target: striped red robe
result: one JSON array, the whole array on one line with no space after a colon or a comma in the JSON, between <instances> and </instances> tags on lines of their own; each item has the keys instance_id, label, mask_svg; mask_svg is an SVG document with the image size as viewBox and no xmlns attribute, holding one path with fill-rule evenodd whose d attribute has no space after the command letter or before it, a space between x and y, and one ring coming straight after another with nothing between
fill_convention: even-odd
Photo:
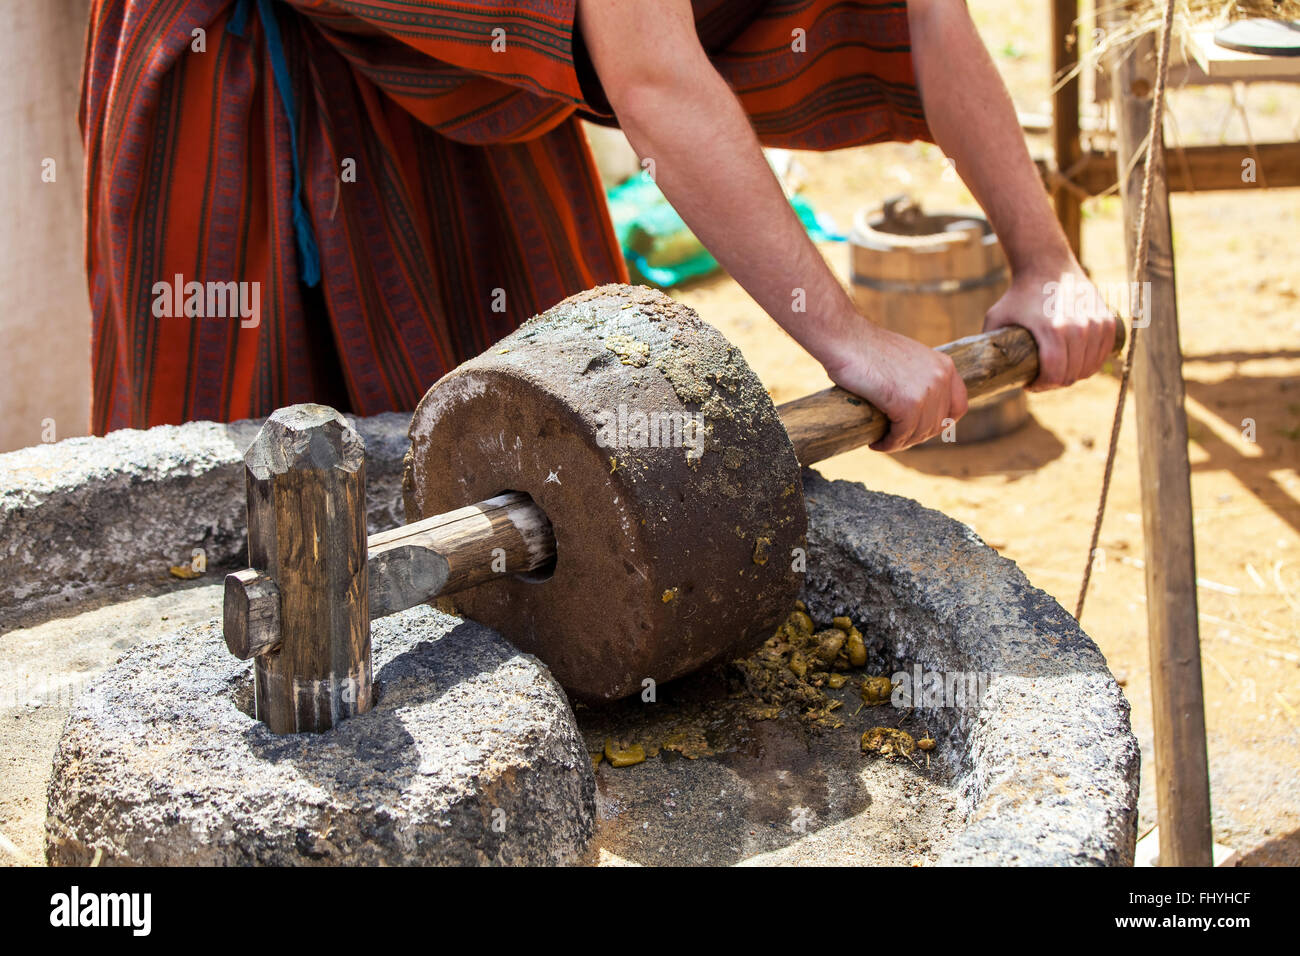
<instances>
[{"instance_id":1,"label":"striped red robe","mask_svg":"<svg viewBox=\"0 0 1300 956\"><path fill-rule=\"evenodd\" d=\"M575 29L575 0L362 0L94 0L89 28L80 119L86 148L86 250L93 318L93 430L258 416L294 402L318 401L360 414L409 409L439 376L570 293L627 277L579 119L614 122ZM697 30L712 61L734 89L765 145L825 150L888 140L930 139L915 84L904 0L694 0Z\"/></svg>"}]
</instances>

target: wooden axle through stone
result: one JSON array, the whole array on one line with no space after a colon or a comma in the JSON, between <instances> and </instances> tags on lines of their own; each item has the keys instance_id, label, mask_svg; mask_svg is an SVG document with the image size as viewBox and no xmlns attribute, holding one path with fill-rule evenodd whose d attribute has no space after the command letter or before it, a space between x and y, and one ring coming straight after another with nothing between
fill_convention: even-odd
<instances>
[{"instance_id":1,"label":"wooden axle through stone","mask_svg":"<svg viewBox=\"0 0 1300 956\"><path fill-rule=\"evenodd\" d=\"M256 658L256 714L273 732L320 731L371 706L369 620L456 593L464 611L543 659L570 693L588 700L615 699L642 688L644 680L666 681L767 633L796 597L801 571L785 558L805 543L799 468L880 439L889 421L869 403L835 386L775 408L734 348L685 308L655 293L612 285L568 299L434 385L416 411L404 484L411 523L366 538L362 440L336 411L312 404L280 409L267 420L247 454L250 568L227 576L223 628L228 649L240 659ZM681 415L693 406L703 409L710 450L693 459L679 447L626 449L574 434L593 429L591 408L613 411L617 398L655 408L673 403ZM1037 351L1029 332L1013 326L940 347L952 358L974 404L1033 381L1037 374ZM661 348L686 360L696 379L671 362L654 369L646 340L658 337ZM497 492L476 503L454 507L484 488ZM650 396L642 385L667 379L671 386ZM753 461L740 461L751 445L762 449Z\"/></svg>"}]
</instances>

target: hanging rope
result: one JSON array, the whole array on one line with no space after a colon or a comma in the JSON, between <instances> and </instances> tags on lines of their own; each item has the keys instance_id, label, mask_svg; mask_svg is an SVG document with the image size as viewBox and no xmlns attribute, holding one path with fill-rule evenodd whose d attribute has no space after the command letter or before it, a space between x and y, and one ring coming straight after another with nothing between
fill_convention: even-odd
<instances>
[{"instance_id":1,"label":"hanging rope","mask_svg":"<svg viewBox=\"0 0 1300 956\"><path fill-rule=\"evenodd\" d=\"M1140 291L1147 281L1149 229L1154 196L1154 172L1163 160L1163 125L1171 34L1176 0L1166 0L1160 31L1151 120L1146 142L1146 162L1144 172L1139 222L1135 244L1133 277ZM1081 619L1088 591L1112 478L1125 404L1139 332L1137 324L1133 323L1125 353L1101 490L1075 613L1076 620Z\"/></svg>"}]
</instances>

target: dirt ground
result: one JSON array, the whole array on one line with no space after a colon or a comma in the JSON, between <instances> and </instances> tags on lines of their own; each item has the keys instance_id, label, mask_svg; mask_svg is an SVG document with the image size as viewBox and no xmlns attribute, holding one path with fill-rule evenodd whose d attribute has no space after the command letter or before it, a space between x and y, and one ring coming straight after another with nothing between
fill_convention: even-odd
<instances>
[{"instance_id":1,"label":"dirt ground","mask_svg":"<svg viewBox=\"0 0 1300 956\"><path fill-rule=\"evenodd\" d=\"M1215 839L1255 864L1300 864L1300 306L1296 248L1300 233L1300 190L1262 190L1176 195L1172 201L1181 338L1185 359L1203 663ZM1066 391L1030 395L1031 421L1014 434L985 443L916 450L889 457L861 449L818 466L825 476L863 481L874 489L907 495L965 522L1068 608L1075 605L1095 512L1118 387L1115 376L1100 376ZM1140 833L1156 822L1135 414L1129 403L1101 540L1106 562L1095 572L1082 627L1098 642L1132 703L1134 728L1144 750ZM846 229L858 209L905 190L932 209L978 209L937 148L923 144L887 145L827 154L799 153L806 197ZM824 373L730 279L721 276L676 293L739 345L778 403L828 385ZM982 33L1022 112L1048 112L1047 5L1005 0L972 5ZM1230 89L1186 89L1172 96L1168 143L1246 142ZM1083 258L1097 280L1123 282L1125 274L1119 201L1111 196L1087 203ZM1300 137L1300 87L1261 83L1240 91L1256 142ZM825 244L822 251L843 281L848 282L849 249L843 244ZM1255 442L1243 438L1244 419L1255 420ZM1036 155L1047 150L1046 137L1030 137Z\"/></svg>"},{"instance_id":2,"label":"dirt ground","mask_svg":"<svg viewBox=\"0 0 1300 956\"><path fill-rule=\"evenodd\" d=\"M13 620L0 616L0 866L29 865L43 862L46 795L54 756L72 701L103 671L139 640L214 619L221 614L224 572L212 567L205 578L186 583L167 576L164 562L159 562L157 583L130 588L124 600L86 602L70 614L30 613Z\"/></svg>"}]
</instances>

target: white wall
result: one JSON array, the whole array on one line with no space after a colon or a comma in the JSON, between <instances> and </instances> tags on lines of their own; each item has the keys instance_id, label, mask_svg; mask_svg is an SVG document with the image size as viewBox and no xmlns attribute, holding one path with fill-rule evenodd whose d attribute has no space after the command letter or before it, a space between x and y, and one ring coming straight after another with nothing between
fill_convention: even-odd
<instances>
[{"instance_id":1,"label":"white wall","mask_svg":"<svg viewBox=\"0 0 1300 956\"><path fill-rule=\"evenodd\" d=\"M42 442L51 420L55 439L87 434L89 419L89 310L84 269L81 216L83 160L76 119L88 0L0 0L0 58L5 78L0 85L0 219L0 452ZM42 160L55 160L55 182L42 182Z\"/></svg>"}]
</instances>

